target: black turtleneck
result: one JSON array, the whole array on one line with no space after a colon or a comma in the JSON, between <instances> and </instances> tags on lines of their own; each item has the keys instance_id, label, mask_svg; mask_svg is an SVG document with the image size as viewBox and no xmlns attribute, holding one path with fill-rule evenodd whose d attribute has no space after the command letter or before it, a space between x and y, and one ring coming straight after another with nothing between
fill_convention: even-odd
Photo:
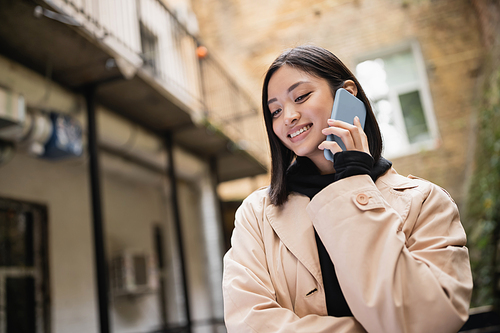
<instances>
[{"instance_id":1,"label":"black turtleneck","mask_svg":"<svg viewBox=\"0 0 500 333\"><path fill-rule=\"evenodd\" d=\"M370 175L373 181L388 170L392 166L391 162L381 157L376 163L370 155L363 152L355 151L338 152L334 156L334 165L336 172L333 174L321 175L314 163L306 157L297 157L296 161L291 165L287 171L286 177L288 190L300 193L307 196L311 199L324 188L334 182L352 176L365 174ZM328 315L337 317L352 316L352 313L346 301L339 284L333 263L326 249L315 230L315 234L323 280L325 292Z\"/></svg>"}]
</instances>

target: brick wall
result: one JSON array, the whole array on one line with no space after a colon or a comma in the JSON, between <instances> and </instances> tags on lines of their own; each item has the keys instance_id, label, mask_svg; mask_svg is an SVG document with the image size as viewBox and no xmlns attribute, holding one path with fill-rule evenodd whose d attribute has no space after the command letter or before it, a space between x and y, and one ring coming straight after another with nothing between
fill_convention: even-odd
<instances>
[{"instance_id":1,"label":"brick wall","mask_svg":"<svg viewBox=\"0 0 500 333\"><path fill-rule=\"evenodd\" d=\"M471 0L473 5L476 10L479 20L483 39L483 44L488 48L498 47L500 43L500 3L496 0Z\"/></svg>"},{"instance_id":2,"label":"brick wall","mask_svg":"<svg viewBox=\"0 0 500 333\"><path fill-rule=\"evenodd\" d=\"M412 174L428 179L446 188L460 205L465 197L465 183L467 166L472 161L474 134L473 107L477 90L476 83L484 50L481 41L481 31L473 4L468 0L328 0L324 1L274 0L192 0L193 9L199 20L202 39L259 104L261 84L266 68L283 49L306 43L310 43L324 47L332 51L352 69L357 58L365 54L381 50L415 38L420 44L425 64L440 136L440 143L437 149L394 159L394 166L403 175Z\"/></svg>"}]
</instances>

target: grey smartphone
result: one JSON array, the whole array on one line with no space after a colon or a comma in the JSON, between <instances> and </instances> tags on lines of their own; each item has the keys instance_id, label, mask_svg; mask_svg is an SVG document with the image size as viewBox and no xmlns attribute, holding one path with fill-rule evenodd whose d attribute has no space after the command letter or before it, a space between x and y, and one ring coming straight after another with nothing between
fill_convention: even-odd
<instances>
[{"instance_id":1,"label":"grey smartphone","mask_svg":"<svg viewBox=\"0 0 500 333\"><path fill-rule=\"evenodd\" d=\"M363 102L341 87L336 92L332 109L331 119L340 120L352 125L355 117L357 115L364 130L366 115L366 108ZM346 148L340 137L333 135L327 135L327 141L335 141L341 148L344 152ZM333 155L331 151L325 148L324 153L325 158L333 162Z\"/></svg>"}]
</instances>

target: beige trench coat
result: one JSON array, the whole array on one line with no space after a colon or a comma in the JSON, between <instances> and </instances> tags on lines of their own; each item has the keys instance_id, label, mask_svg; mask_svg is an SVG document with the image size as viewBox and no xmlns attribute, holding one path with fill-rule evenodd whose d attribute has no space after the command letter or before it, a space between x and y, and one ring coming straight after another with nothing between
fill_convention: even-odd
<instances>
[{"instance_id":1,"label":"beige trench coat","mask_svg":"<svg viewBox=\"0 0 500 333\"><path fill-rule=\"evenodd\" d=\"M271 205L266 189L258 190L248 197L237 211L231 248L225 256L223 285L225 320L228 332L371 332L375 333L406 332L440 333L457 332L467 318L472 286L472 280L465 233L460 222L456 205L446 192L434 184L411 176L407 179L391 169L374 183L368 175L350 177L329 185L310 201L308 197L292 193L282 210ZM335 266L340 285L354 317L328 317L321 271L313 226L321 238Z\"/></svg>"}]
</instances>

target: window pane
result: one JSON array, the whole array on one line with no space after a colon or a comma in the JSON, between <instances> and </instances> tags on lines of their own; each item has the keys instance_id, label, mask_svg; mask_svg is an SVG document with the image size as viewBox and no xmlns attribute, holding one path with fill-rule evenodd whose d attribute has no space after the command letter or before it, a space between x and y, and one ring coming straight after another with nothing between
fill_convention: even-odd
<instances>
[{"instance_id":1,"label":"window pane","mask_svg":"<svg viewBox=\"0 0 500 333\"><path fill-rule=\"evenodd\" d=\"M24 277L14 278L8 277L6 280L6 323L7 333L32 333L36 331L35 300L35 282L33 277Z\"/></svg>"},{"instance_id":2,"label":"window pane","mask_svg":"<svg viewBox=\"0 0 500 333\"><path fill-rule=\"evenodd\" d=\"M414 91L406 94L399 95L399 98L408 136L409 142L414 143L424 141L430 138L421 102L420 95L418 91Z\"/></svg>"},{"instance_id":3,"label":"window pane","mask_svg":"<svg viewBox=\"0 0 500 333\"><path fill-rule=\"evenodd\" d=\"M158 74L157 45L158 44L157 37L151 32L140 22L140 31L142 51L143 52L142 56L144 61L144 65L148 66L152 69L155 74Z\"/></svg>"},{"instance_id":4,"label":"window pane","mask_svg":"<svg viewBox=\"0 0 500 333\"><path fill-rule=\"evenodd\" d=\"M383 142L384 155L388 156L392 156L397 155L402 153L405 147L405 142L404 135L395 125L394 114L394 110L390 102L386 99L382 99L373 104L373 109L382 134Z\"/></svg>"},{"instance_id":5,"label":"window pane","mask_svg":"<svg viewBox=\"0 0 500 333\"><path fill-rule=\"evenodd\" d=\"M5 266L32 267L34 263L33 234L33 219L31 213L23 213L8 209L0 209L0 266Z\"/></svg>"},{"instance_id":6,"label":"window pane","mask_svg":"<svg viewBox=\"0 0 500 333\"><path fill-rule=\"evenodd\" d=\"M135 281L136 285L141 286L147 284L147 277L146 272L147 274L146 260L145 256L134 256L133 261L134 259L134 269Z\"/></svg>"},{"instance_id":7,"label":"window pane","mask_svg":"<svg viewBox=\"0 0 500 333\"><path fill-rule=\"evenodd\" d=\"M387 74L387 84L391 87L396 87L400 85L418 81L418 74L416 64L412 53L409 49L408 51L395 54L391 56L383 58L384 69Z\"/></svg>"},{"instance_id":8,"label":"window pane","mask_svg":"<svg viewBox=\"0 0 500 333\"><path fill-rule=\"evenodd\" d=\"M388 94L389 88L386 82L387 75L384 67L384 63L382 59L376 59L374 60L370 60L359 63L356 67L356 71L357 77L367 96L371 100L376 100L382 98Z\"/></svg>"}]
</instances>

